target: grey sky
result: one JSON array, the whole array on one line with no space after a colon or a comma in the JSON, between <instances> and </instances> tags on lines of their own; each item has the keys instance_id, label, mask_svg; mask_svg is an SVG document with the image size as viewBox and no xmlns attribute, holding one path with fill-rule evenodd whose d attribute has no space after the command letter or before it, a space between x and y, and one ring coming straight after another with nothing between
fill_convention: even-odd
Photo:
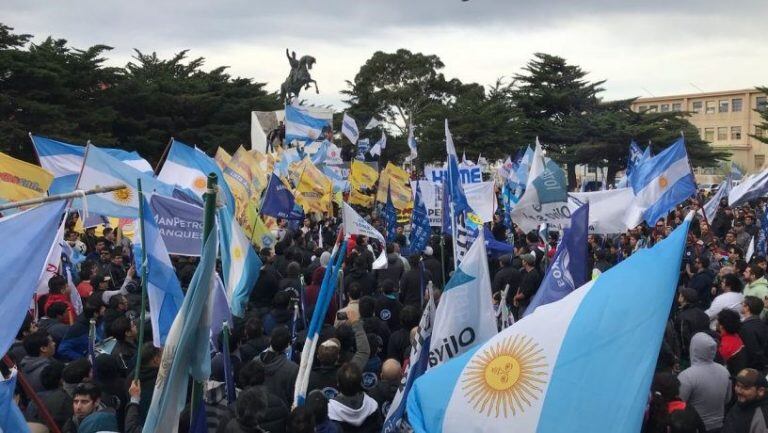
<instances>
[{"instance_id":1,"label":"grey sky","mask_svg":"<svg viewBox=\"0 0 768 433\"><path fill-rule=\"evenodd\" d=\"M330 103L341 110L339 91L345 88L344 80L352 79L362 63L376 50L393 51L400 47L440 56L446 65L445 74L466 82L493 83L496 78L516 74L537 50L561 56L591 72L590 80L607 79L605 98L615 98L697 92L690 82L706 91L768 85L768 44L765 35L768 1L761 0L728 2L708 0L582 1L567 0L531 2L512 0L469 0L324 1L306 0L278 1L133 1L127 2L84 0L57 2L38 0L6 0L0 3L0 20L20 32L32 33L39 39L49 34L69 40L76 48L102 43L116 47L109 55L111 64L123 65L131 58L133 48L167 57L182 49L191 49L190 55L207 57L207 66L229 65L232 74L267 82L269 90L276 90L289 70L283 51L289 47L299 55L312 54L319 60L312 74L318 80L321 95L308 95L311 102Z\"/></svg>"}]
</instances>

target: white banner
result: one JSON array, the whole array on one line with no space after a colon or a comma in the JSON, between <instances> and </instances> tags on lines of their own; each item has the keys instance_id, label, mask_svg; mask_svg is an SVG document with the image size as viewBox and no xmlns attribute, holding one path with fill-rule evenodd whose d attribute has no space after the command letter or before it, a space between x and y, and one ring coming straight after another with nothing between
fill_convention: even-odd
<instances>
[{"instance_id":1,"label":"white banner","mask_svg":"<svg viewBox=\"0 0 768 433\"><path fill-rule=\"evenodd\" d=\"M632 188L620 188L618 189L590 192L583 192L571 193L568 195L583 203L589 203L589 233L598 234L613 234L625 232L628 228L625 222L625 217L631 206L634 196Z\"/></svg>"},{"instance_id":2,"label":"white banner","mask_svg":"<svg viewBox=\"0 0 768 433\"><path fill-rule=\"evenodd\" d=\"M496 208L497 203L495 195L494 182L489 181L471 184L464 184L463 188L469 204L478 216L482 219L484 223L492 221ZM432 227L442 227L442 202L441 185L428 181L418 181L424 202L427 209L429 220ZM412 188L415 198L415 188Z\"/></svg>"}]
</instances>

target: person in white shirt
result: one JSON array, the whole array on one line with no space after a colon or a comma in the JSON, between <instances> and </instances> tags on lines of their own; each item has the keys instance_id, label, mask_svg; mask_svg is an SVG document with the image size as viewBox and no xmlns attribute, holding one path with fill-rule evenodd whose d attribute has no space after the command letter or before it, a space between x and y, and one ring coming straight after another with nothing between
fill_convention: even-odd
<instances>
[{"instance_id":1,"label":"person in white shirt","mask_svg":"<svg viewBox=\"0 0 768 433\"><path fill-rule=\"evenodd\" d=\"M740 313L743 300L743 296L742 291L743 285L736 275L732 274L726 274L721 276L721 287L723 292L714 299L711 305L705 312L710 319L710 328L716 330L716 319L719 312L724 309L730 309L736 312Z\"/></svg>"}]
</instances>

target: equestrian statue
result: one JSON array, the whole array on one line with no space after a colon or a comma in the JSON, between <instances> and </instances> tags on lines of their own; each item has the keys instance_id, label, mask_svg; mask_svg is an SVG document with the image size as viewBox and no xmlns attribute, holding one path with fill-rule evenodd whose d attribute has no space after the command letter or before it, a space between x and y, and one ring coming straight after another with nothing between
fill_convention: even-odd
<instances>
[{"instance_id":1,"label":"equestrian statue","mask_svg":"<svg viewBox=\"0 0 768 433\"><path fill-rule=\"evenodd\" d=\"M298 98L299 94L302 89L309 90L311 82L315 85L316 91L319 95L319 90L316 81L311 77L309 72L316 61L314 57L306 55L297 60L295 51L289 52L286 48L286 55L289 61L291 68L290 74L281 86L281 98L286 104L290 104L293 98Z\"/></svg>"}]
</instances>

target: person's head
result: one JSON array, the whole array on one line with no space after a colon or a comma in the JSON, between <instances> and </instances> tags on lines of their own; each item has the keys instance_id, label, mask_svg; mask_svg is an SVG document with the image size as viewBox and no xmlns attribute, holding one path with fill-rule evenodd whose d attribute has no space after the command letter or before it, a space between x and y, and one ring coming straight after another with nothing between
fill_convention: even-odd
<instances>
[{"instance_id":1,"label":"person's head","mask_svg":"<svg viewBox=\"0 0 768 433\"><path fill-rule=\"evenodd\" d=\"M717 313L717 320L719 329L729 334L735 334L739 331L741 323L740 317L739 313L727 308L726 308Z\"/></svg>"},{"instance_id":2,"label":"person's head","mask_svg":"<svg viewBox=\"0 0 768 433\"><path fill-rule=\"evenodd\" d=\"M90 283L94 291L106 291L109 287L109 281L103 275L97 274L90 277Z\"/></svg>"},{"instance_id":3,"label":"person's head","mask_svg":"<svg viewBox=\"0 0 768 433\"><path fill-rule=\"evenodd\" d=\"M408 305L403 307L400 313L400 324L402 328L407 329L411 329L419 324L421 317L419 309L412 305Z\"/></svg>"},{"instance_id":4,"label":"person's head","mask_svg":"<svg viewBox=\"0 0 768 433\"><path fill-rule=\"evenodd\" d=\"M55 354L56 344L49 334L44 330L39 330L23 338L23 345L28 356L33 357L39 357L50 358Z\"/></svg>"},{"instance_id":5,"label":"person's head","mask_svg":"<svg viewBox=\"0 0 768 433\"><path fill-rule=\"evenodd\" d=\"M109 242L114 241L115 237L115 233L113 228L109 227L105 227L103 230L103 236L106 240L111 241Z\"/></svg>"},{"instance_id":6,"label":"person's head","mask_svg":"<svg viewBox=\"0 0 768 433\"><path fill-rule=\"evenodd\" d=\"M287 310L290 305L290 294L285 291L278 291L273 297L272 303L272 307L276 310Z\"/></svg>"},{"instance_id":7,"label":"person's head","mask_svg":"<svg viewBox=\"0 0 768 433\"><path fill-rule=\"evenodd\" d=\"M142 368L156 368L160 366L162 355L162 349L155 347L151 340L142 345L140 352L140 364Z\"/></svg>"},{"instance_id":8,"label":"person's head","mask_svg":"<svg viewBox=\"0 0 768 433\"><path fill-rule=\"evenodd\" d=\"M273 329L270 338L270 347L276 352L281 353L285 351L288 347L290 343L291 338L289 329L285 326L278 326Z\"/></svg>"},{"instance_id":9,"label":"person's head","mask_svg":"<svg viewBox=\"0 0 768 433\"><path fill-rule=\"evenodd\" d=\"M252 360L241 367L238 376L238 388L244 389L264 384L266 374L264 367L261 363Z\"/></svg>"},{"instance_id":10,"label":"person's head","mask_svg":"<svg viewBox=\"0 0 768 433\"><path fill-rule=\"evenodd\" d=\"M60 275L53 275L48 281L48 286L50 294L62 294L66 288L68 283L66 278Z\"/></svg>"},{"instance_id":11,"label":"person's head","mask_svg":"<svg viewBox=\"0 0 768 433\"><path fill-rule=\"evenodd\" d=\"M86 318L91 319L97 319L103 316L104 311L106 308L101 297L99 293L94 293L87 298L84 304L83 309L83 313Z\"/></svg>"},{"instance_id":12,"label":"person's head","mask_svg":"<svg viewBox=\"0 0 768 433\"><path fill-rule=\"evenodd\" d=\"M59 387L61 383L62 379L62 374L65 367L63 363L56 362L52 362L47 365L41 370L40 375L40 380L41 384L45 390L53 390Z\"/></svg>"},{"instance_id":13,"label":"person's head","mask_svg":"<svg viewBox=\"0 0 768 433\"><path fill-rule=\"evenodd\" d=\"M319 365L326 366L331 366L336 364L339 358L341 347L340 341L336 338L329 338L321 343L317 349L317 355L316 355Z\"/></svg>"},{"instance_id":14,"label":"person's head","mask_svg":"<svg viewBox=\"0 0 768 433\"><path fill-rule=\"evenodd\" d=\"M62 322L66 319L66 313L68 308L66 303L62 302L55 302L50 304L44 314L51 319L55 319Z\"/></svg>"},{"instance_id":15,"label":"person's head","mask_svg":"<svg viewBox=\"0 0 768 433\"><path fill-rule=\"evenodd\" d=\"M263 329L263 324L260 318L256 316L250 316L246 320L242 335L242 341L244 342L256 338L260 337L264 334Z\"/></svg>"},{"instance_id":16,"label":"person's head","mask_svg":"<svg viewBox=\"0 0 768 433\"><path fill-rule=\"evenodd\" d=\"M734 243L736 239L736 235L734 231L733 230L729 230L728 232L727 230L725 237L724 236L724 241L726 245L730 245Z\"/></svg>"},{"instance_id":17,"label":"person's head","mask_svg":"<svg viewBox=\"0 0 768 433\"><path fill-rule=\"evenodd\" d=\"M375 310L375 301L373 297L369 296L363 296L359 301L359 310L361 318L369 318L373 317Z\"/></svg>"},{"instance_id":18,"label":"person's head","mask_svg":"<svg viewBox=\"0 0 768 433\"><path fill-rule=\"evenodd\" d=\"M259 254L263 263L267 263L272 262L274 258L273 255L272 249L266 247L261 249Z\"/></svg>"},{"instance_id":19,"label":"person's head","mask_svg":"<svg viewBox=\"0 0 768 433\"><path fill-rule=\"evenodd\" d=\"M105 245L99 252L99 258L100 262L105 263L107 263L111 261L112 257L111 253L108 248Z\"/></svg>"},{"instance_id":20,"label":"person's head","mask_svg":"<svg viewBox=\"0 0 768 433\"><path fill-rule=\"evenodd\" d=\"M380 377L383 380L394 382L399 382L402 376L402 368L400 362L395 359L391 358L384 361L382 365Z\"/></svg>"},{"instance_id":21,"label":"person's head","mask_svg":"<svg viewBox=\"0 0 768 433\"><path fill-rule=\"evenodd\" d=\"M744 225L742 221L738 221L737 219L734 224L733 229L736 234L737 235L743 232L744 230Z\"/></svg>"},{"instance_id":22,"label":"person's head","mask_svg":"<svg viewBox=\"0 0 768 433\"><path fill-rule=\"evenodd\" d=\"M757 265L753 265L747 267L744 272L744 277L745 281L750 283L755 281L761 278L766 274L763 268Z\"/></svg>"},{"instance_id":23,"label":"person's head","mask_svg":"<svg viewBox=\"0 0 768 433\"><path fill-rule=\"evenodd\" d=\"M695 411L687 410L674 410L668 415L666 424L667 428L667 433L703 433L699 426L701 421L698 415Z\"/></svg>"},{"instance_id":24,"label":"person's head","mask_svg":"<svg viewBox=\"0 0 768 433\"><path fill-rule=\"evenodd\" d=\"M531 269L535 266L535 255L532 253L527 253L520 256L523 266L526 270L530 270Z\"/></svg>"},{"instance_id":25,"label":"person's head","mask_svg":"<svg viewBox=\"0 0 768 433\"><path fill-rule=\"evenodd\" d=\"M293 261L288 264L286 269L287 275L290 278L298 278L301 273L301 267L299 263L294 261Z\"/></svg>"},{"instance_id":26,"label":"person's head","mask_svg":"<svg viewBox=\"0 0 768 433\"><path fill-rule=\"evenodd\" d=\"M732 273L729 273L721 276L721 284L723 291L728 292L733 292L740 293L743 288L743 284L736 275Z\"/></svg>"},{"instance_id":27,"label":"person's head","mask_svg":"<svg viewBox=\"0 0 768 433\"><path fill-rule=\"evenodd\" d=\"M421 255L419 254L413 254L408 257L408 261L411 268L412 269L418 269L419 264L421 259Z\"/></svg>"},{"instance_id":28,"label":"person's head","mask_svg":"<svg viewBox=\"0 0 768 433\"><path fill-rule=\"evenodd\" d=\"M123 312L128 311L128 299L124 296L119 294L112 296L109 300L109 308L116 311Z\"/></svg>"},{"instance_id":29,"label":"person's head","mask_svg":"<svg viewBox=\"0 0 768 433\"><path fill-rule=\"evenodd\" d=\"M122 267L123 263L122 249L119 245L113 248L112 254L111 261L114 266Z\"/></svg>"},{"instance_id":30,"label":"person's head","mask_svg":"<svg viewBox=\"0 0 768 433\"><path fill-rule=\"evenodd\" d=\"M62 371L61 377L64 383L71 385L80 383L90 376L91 372L91 364L87 358L80 358L67 364Z\"/></svg>"},{"instance_id":31,"label":"person's head","mask_svg":"<svg viewBox=\"0 0 768 433\"><path fill-rule=\"evenodd\" d=\"M678 303L682 306L689 305L695 305L698 301L698 294L696 290L692 288L683 287L679 291L678 299Z\"/></svg>"},{"instance_id":32,"label":"person's head","mask_svg":"<svg viewBox=\"0 0 768 433\"><path fill-rule=\"evenodd\" d=\"M353 396L363 391L361 383L362 377L362 370L355 364L350 362L342 365L339 369L337 375L338 389L341 394L345 396Z\"/></svg>"},{"instance_id":33,"label":"person's head","mask_svg":"<svg viewBox=\"0 0 768 433\"><path fill-rule=\"evenodd\" d=\"M708 269L710 265L710 260L706 257L702 256L694 259L694 264L696 271L700 271Z\"/></svg>"},{"instance_id":34,"label":"person's head","mask_svg":"<svg viewBox=\"0 0 768 433\"><path fill-rule=\"evenodd\" d=\"M754 296L747 296L743 299L741 312L743 317L747 318L753 316L759 316L763 310L764 306L764 301Z\"/></svg>"},{"instance_id":35,"label":"person's head","mask_svg":"<svg viewBox=\"0 0 768 433\"><path fill-rule=\"evenodd\" d=\"M746 404L765 397L768 386L768 382L763 374L752 368L747 368L740 371L735 378L735 385L734 389L739 404Z\"/></svg>"},{"instance_id":36,"label":"person's head","mask_svg":"<svg viewBox=\"0 0 768 433\"><path fill-rule=\"evenodd\" d=\"M307 407L295 407L292 411L288 419L286 431L288 433L315 433L315 421L312 413Z\"/></svg>"},{"instance_id":37,"label":"person's head","mask_svg":"<svg viewBox=\"0 0 768 433\"><path fill-rule=\"evenodd\" d=\"M311 411L315 419L315 422L319 424L323 422L327 419L328 405L328 399L321 390L317 389L310 392L307 396L305 403L306 408Z\"/></svg>"},{"instance_id":38,"label":"person's head","mask_svg":"<svg viewBox=\"0 0 768 433\"><path fill-rule=\"evenodd\" d=\"M81 420L95 411L99 406L101 395L101 389L98 385L88 382L86 383L82 383L76 387L73 393L73 411L75 416Z\"/></svg>"},{"instance_id":39,"label":"person's head","mask_svg":"<svg viewBox=\"0 0 768 433\"><path fill-rule=\"evenodd\" d=\"M135 324L131 322L131 320L124 316L120 316L112 321L109 327L109 335L113 336L118 341L134 341L137 335L137 328Z\"/></svg>"},{"instance_id":40,"label":"person's head","mask_svg":"<svg viewBox=\"0 0 768 433\"><path fill-rule=\"evenodd\" d=\"M347 288L346 293L350 300L356 300L360 299L361 295L362 294L360 285L356 282L352 282Z\"/></svg>"},{"instance_id":41,"label":"person's head","mask_svg":"<svg viewBox=\"0 0 768 433\"><path fill-rule=\"evenodd\" d=\"M237 419L241 424L255 429L265 418L265 411L268 407L268 397L266 391L260 387L250 387L239 394L236 402L235 411Z\"/></svg>"}]
</instances>

